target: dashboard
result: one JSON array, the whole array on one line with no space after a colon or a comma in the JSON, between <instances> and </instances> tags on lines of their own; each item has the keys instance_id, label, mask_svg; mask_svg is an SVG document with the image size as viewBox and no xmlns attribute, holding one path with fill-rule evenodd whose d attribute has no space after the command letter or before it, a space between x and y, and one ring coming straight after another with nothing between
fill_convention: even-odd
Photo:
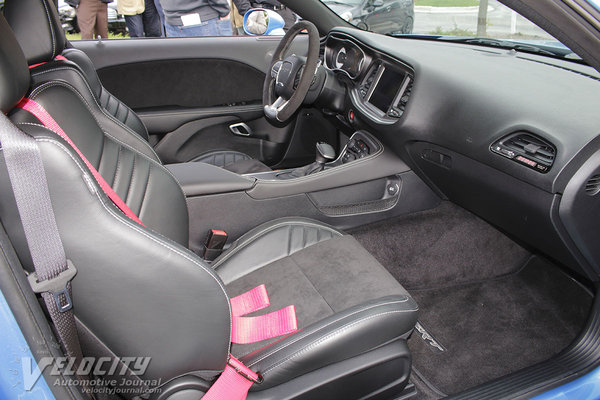
<instances>
[{"instance_id":1,"label":"dashboard","mask_svg":"<svg viewBox=\"0 0 600 400\"><path fill-rule=\"evenodd\" d=\"M354 103L358 107L375 122L383 124L392 124L402 117L411 92L414 73L410 67L398 60L391 60L378 53L368 49L364 49L358 44L350 39L332 35L328 40L324 55L326 67L333 71L337 71L345 75L354 82L351 88L351 93Z\"/></svg>"},{"instance_id":2,"label":"dashboard","mask_svg":"<svg viewBox=\"0 0 600 400\"><path fill-rule=\"evenodd\" d=\"M391 149L443 198L447 198L494 224L509 234L586 276L597 276L600 272L600 247L597 243L600 232L600 112L600 74L591 67L545 56L479 46L384 36L349 28L336 28L330 32L325 45L324 64L345 89L344 109L334 111L349 131L365 130L379 139L387 148Z\"/></svg>"}]
</instances>

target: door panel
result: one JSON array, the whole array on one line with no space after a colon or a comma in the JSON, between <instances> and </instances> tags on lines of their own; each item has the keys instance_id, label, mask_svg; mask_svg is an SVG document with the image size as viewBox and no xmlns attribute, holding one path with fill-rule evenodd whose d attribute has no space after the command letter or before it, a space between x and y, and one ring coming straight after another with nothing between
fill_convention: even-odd
<instances>
[{"instance_id":1,"label":"door panel","mask_svg":"<svg viewBox=\"0 0 600 400\"><path fill-rule=\"evenodd\" d=\"M126 40L85 41L73 42L74 46L86 52L95 64L102 82L109 91L139 114L149 130L158 153L165 162L184 162L213 149L242 151L272 166L281 162L287 152L296 124L293 119L288 125L276 125L266 120L262 111L262 86L274 49L279 43L281 37L202 37L198 38L173 38ZM251 127L253 134L248 137L235 136L229 128L232 123L244 122ZM298 35L289 51L298 54L306 54L307 37ZM301 155L289 154L296 159L306 158L307 154Z\"/></svg>"},{"instance_id":2,"label":"door panel","mask_svg":"<svg viewBox=\"0 0 600 400\"><path fill-rule=\"evenodd\" d=\"M262 90L265 74L253 67L239 61L201 58L195 59L156 60L123 64L101 68L97 71L106 89L134 110L155 109L209 107L248 103L260 103L262 98Z\"/></svg>"}]
</instances>

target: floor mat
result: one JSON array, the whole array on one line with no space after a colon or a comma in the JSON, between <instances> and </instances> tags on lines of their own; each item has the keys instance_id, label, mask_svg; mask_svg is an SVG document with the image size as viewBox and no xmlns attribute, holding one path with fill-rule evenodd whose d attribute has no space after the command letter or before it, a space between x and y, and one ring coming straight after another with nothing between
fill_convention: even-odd
<instances>
[{"instance_id":1,"label":"floor mat","mask_svg":"<svg viewBox=\"0 0 600 400\"><path fill-rule=\"evenodd\" d=\"M426 211L396 218L362 227L350 232L356 239L383 264L405 288L410 289L438 287L501 276L518 270L529 257L529 253L524 249L487 223L469 212L449 202L443 202L439 207Z\"/></svg>"},{"instance_id":2,"label":"floor mat","mask_svg":"<svg viewBox=\"0 0 600 400\"><path fill-rule=\"evenodd\" d=\"M439 289L410 291L420 306L419 320L424 330L414 332L409 342L413 358L413 366L427 381L446 394L453 394L544 360L559 352L571 342L583 327L592 301L591 295L577 283L556 267L534 256L519 273L484 281Z\"/></svg>"}]
</instances>

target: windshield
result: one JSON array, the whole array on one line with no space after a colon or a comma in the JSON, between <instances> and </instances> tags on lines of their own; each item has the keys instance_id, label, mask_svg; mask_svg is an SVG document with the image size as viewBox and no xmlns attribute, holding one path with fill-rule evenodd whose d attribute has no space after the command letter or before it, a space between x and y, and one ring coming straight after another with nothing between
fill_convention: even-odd
<instances>
[{"instance_id":1,"label":"windshield","mask_svg":"<svg viewBox=\"0 0 600 400\"><path fill-rule=\"evenodd\" d=\"M342 18L361 29L389 35L417 37L435 40L457 41L467 43L511 49L570 59L579 61L581 59L560 42L530 21L496 0L321 0Z\"/></svg>"}]
</instances>

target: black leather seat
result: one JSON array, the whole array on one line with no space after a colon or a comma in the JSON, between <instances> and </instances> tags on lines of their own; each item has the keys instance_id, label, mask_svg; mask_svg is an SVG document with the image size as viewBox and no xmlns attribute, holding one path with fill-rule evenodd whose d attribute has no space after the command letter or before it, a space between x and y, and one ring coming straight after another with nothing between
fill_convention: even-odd
<instances>
[{"instance_id":1,"label":"black leather seat","mask_svg":"<svg viewBox=\"0 0 600 400\"><path fill-rule=\"evenodd\" d=\"M36 139L42 155L53 207L66 254L79 270L72 283L74 307L85 355L147 356L153 359L141 379L160 382L163 393L177 393L198 398L224 368L229 351L264 377L264 382L252 386L248 399L325 398L392 398L407 384L411 357L406 342L416 323L418 306L400 284L352 237L317 221L293 218L272 221L245 234L210 266L188 249L188 212L184 195L175 179L154 155L145 140L133 140L121 125L102 126L94 110L71 83L57 79L49 82L31 83L26 61L4 18L0 15L0 108L19 128ZM284 337L247 345L231 345L231 312L229 298L264 283L268 289L272 305L260 313L295 304L300 331ZM14 107L26 95L46 109L145 226L133 222L104 194L77 153L58 135L40 124L29 112ZM2 155L0 159L0 218L25 268L32 271L32 264Z\"/></svg>"},{"instance_id":2,"label":"black leather seat","mask_svg":"<svg viewBox=\"0 0 600 400\"><path fill-rule=\"evenodd\" d=\"M149 136L146 128L136 113L103 87L93 63L85 53L73 48L66 48L67 42L60 20L51 1L47 0L5 0L4 15L13 30L29 64L50 63L32 71L34 80L38 82L56 79L55 70L59 68L71 68L84 79L86 85L78 85L82 95L92 98L102 112L102 119L110 119L124 128L131 134L135 134L148 142ZM223 149L206 151L191 161L203 162L218 166L239 174L270 171L271 169L259 161L241 152ZM81 80L77 77L62 74L61 78L68 82ZM59 55L65 57L69 61L54 60Z\"/></svg>"}]
</instances>

